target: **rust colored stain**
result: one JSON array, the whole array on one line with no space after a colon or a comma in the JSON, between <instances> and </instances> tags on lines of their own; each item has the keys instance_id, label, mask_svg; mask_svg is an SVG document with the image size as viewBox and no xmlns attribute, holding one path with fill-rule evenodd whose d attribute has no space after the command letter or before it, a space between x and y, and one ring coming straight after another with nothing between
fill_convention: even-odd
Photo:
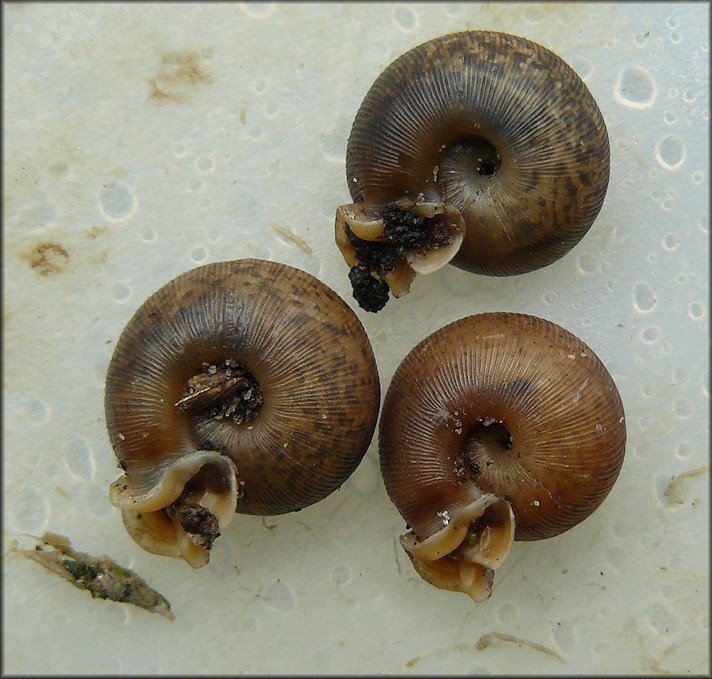
<instances>
[{"instance_id":1,"label":"rust colored stain","mask_svg":"<svg viewBox=\"0 0 712 679\"><path fill-rule=\"evenodd\" d=\"M102 227L94 226L88 231L87 236L90 240L95 240L99 235L107 230L107 227Z\"/></svg>"},{"instance_id":2,"label":"rust colored stain","mask_svg":"<svg viewBox=\"0 0 712 679\"><path fill-rule=\"evenodd\" d=\"M202 57L194 51L167 52L161 59L159 70L156 76L149 80L151 87L150 97L156 100L166 102L183 100L187 97L193 87L211 80L211 75L205 67Z\"/></svg>"},{"instance_id":3,"label":"rust colored stain","mask_svg":"<svg viewBox=\"0 0 712 679\"><path fill-rule=\"evenodd\" d=\"M69 259L69 254L62 246L56 243L46 242L36 246L25 255L25 258L28 262L31 268L44 277L60 273L67 263Z\"/></svg>"}]
</instances>

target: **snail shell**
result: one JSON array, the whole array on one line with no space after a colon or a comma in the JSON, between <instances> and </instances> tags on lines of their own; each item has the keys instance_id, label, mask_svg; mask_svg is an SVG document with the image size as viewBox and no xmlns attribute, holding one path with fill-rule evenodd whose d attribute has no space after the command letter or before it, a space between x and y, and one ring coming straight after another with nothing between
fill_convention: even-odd
<instances>
[{"instance_id":1,"label":"snail shell","mask_svg":"<svg viewBox=\"0 0 712 679\"><path fill-rule=\"evenodd\" d=\"M486 313L461 319L433 333L414 348L398 367L385 398L379 432L381 469L389 496L412 529L400 539L420 575L437 586L466 592L477 601L490 597L493 573L508 554L513 540L534 540L558 535L585 519L601 504L615 482L623 461L626 437L623 406L612 377L591 349L571 333L544 319L517 313Z\"/></svg>"},{"instance_id":2,"label":"snail shell","mask_svg":"<svg viewBox=\"0 0 712 679\"><path fill-rule=\"evenodd\" d=\"M121 509L127 529L140 545L151 552L184 557L194 568L207 563L213 540L237 513L268 515L296 511L322 499L339 487L357 467L372 438L380 402L379 378L371 346L358 317L334 291L306 272L279 263L249 259L209 264L184 273L160 288L135 312L118 341L108 369L105 393L105 413L110 440L124 473L110 488L110 502Z\"/></svg>"},{"instance_id":3,"label":"snail shell","mask_svg":"<svg viewBox=\"0 0 712 679\"><path fill-rule=\"evenodd\" d=\"M389 65L373 83L356 115L347 146L346 173L352 200L371 216L367 223L349 217L355 206L342 206L337 210L336 241L347 263L371 274L382 295L375 302L355 284L355 297L376 312L388 300L388 286L395 297L406 293L416 272L432 271L451 260L454 265L478 274L507 275L524 273L548 265L568 252L585 235L601 209L609 179L609 142L603 118L589 90L578 75L557 54L525 38L500 32L475 30L441 36L411 49ZM431 267L412 266L412 239L402 239L404 229L412 237L413 229L432 234L430 242L416 239L421 259L433 259ZM363 242L387 244L386 262L377 262ZM429 205L452 216L433 221L421 215Z\"/></svg>"}]
</instances>

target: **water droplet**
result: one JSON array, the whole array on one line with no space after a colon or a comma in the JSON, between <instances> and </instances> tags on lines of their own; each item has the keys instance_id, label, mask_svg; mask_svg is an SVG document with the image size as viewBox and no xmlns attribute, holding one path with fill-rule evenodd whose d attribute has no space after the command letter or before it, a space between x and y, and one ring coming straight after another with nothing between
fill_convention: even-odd
<instances>
[{"instance_id":1,"label":"water droplet","mask_svg":"<svg viewBox=\"0 0 712 679\"><path fill-rule=\"evenodd\" d=\"M416 14L407 7L399 6L393 10L393 18L396 26L405 32L412 33L418 28L418 20Z\"/></svg>"},{"instance_id":2,"label":"water droplet","mask_svg":"<svg viewBox=\"0 0 712 679\"><path fill-rule=\"evenodd\" d=\"M213 161L210 157L204 156L199 158L196 164L200 172L209 172L214 169L214 165Z\"/></svg>"},{"instance_id":3,"label":"water droplet","mask_svg":"<svg viewBox=\"0 0 712 679\"><path fill-rule=\"evenodd\" d=\"M677 119L676 115L673 111L669 111L665 113L664 120L666 124L671 125L675 123Z\"/></svg>"},{"instance_id":4,"label":"water droplet","mask_svg":"<svg viewBox=\"0 0 712 679\"><path fill-rule=\"evenodd\" d=\"M681 36L679 32L675 31L674 31L670 33L670 41L674 44L679 44L681 41Z\"/></svg>"},{"instance_id":5,"label":"water droplet","mask_svg":"<svg viewBox=\"0 0 712 679\"><path fill-rule=\"evenodd\" d=\"M578 261L578 268L580 272L585 273L590 273L594 271L596 266L596 259L592 254L588 253L583 253L580 257Z\"/></svg>"},{"instance_id":6,"label":"water droplet","mask_svg":"<svg viewBox=\"0 0 712 679\"><path fill-rule=\"evenodd\" d=\"M40 494L32 488L26 487L16 492L6 490L6 505L9 509L9 521L3 526L8 533L16 533L21 532L25 533L42 534L46 529L50 514L50 507L46 496Z\"/></svg>"},{"instance_id":7,"label":"water droplet","mask_svg":"<svg viewBox=\"0 0 712 679\"><path fill-rule=\"evenodd\" d=\"M246 632L251 634L257 631L259 624L258 620L253 617L247 617L242 619L241 626L242 630Z\"/></svg>"},{"instance_id":8,"label":"water droplet","mask_svg":"<svg viewBox=\"0 0 712 679\"><path fill-rule=\"evenodd\" d=\"M243 12L248 16L255 19L265 19L271 16L275 9L275 3L271 2L267 3L263 2L241 2L237 4Z\"/></svg>"},{"instance_id":9,"label":"water droplet","mask_svg":"<svg viewBox=\"0 0 712 679\"><path fill-rule=\"evenodd\" d=\"M189 255L190 259L196 263L200 263L204 262L207 258L208 254L207 250L201 246L196 246L191 249Z\"/></svg>"},{"instance_id":10,"label":"water droplet","mask_svg":"<svg viewBox=\"0 0 712 679\"><path fill-rule=\"evenodd\" d=\"M593 65L589 60L582 57L573 57L570 63L572 67L583 81L591 76L593 72Z\"/></svg>"},{"instance_id":11,"label":"water droplet","mask_svg":"<svg viewBox=\"0 0 712 679\"><path fill-rule=\"evenodd\" d=\"M380 472L376 461L370 456L366 456L349 479L347 487L351 487L357 493L362 496L368 496L374 493L378 488L380 484Z\"/></svg>"},{"instance_id":12,"label":"water droplet","mask_svg":"<svg viewBox=\"0 0 712 679\"><path fill-rule=\"evenodd\" d=\"M140 229L141 238L145 242L153 242L157 240L157 233L153 227L149 225L143 225Z\"/></svg>"},{"instance_id":13,"label":"water droplet","mask_svg":"<svg viewBox=\"0 0 712 679\"><path fill-rule=\"evenodd\" d=\"M125 283L119 282L113 286L111 295L114 300L119 303L125 303L130 299L132 295L132 291L130 287Z\"/></svg>"},{"instance_id":14,"label":"water droplet","mask_svg":"<svg viewBox=\"0 0 712 679\"><path fill-rule=\"evenodd\" d=\"M676 446L675 453L678 458L683 460L687 460L692 456L694 451L691 445L687 441L682 441Z\"/></svg>"},{"instance_id":15,"label":"water droplet","mask_svg":"<svg viewBox=\"0 0 712 679\"><path fill-rule=\"evenodd\" d=\"M196 194L200 192L204 187L203 182L199 179L195 178L191 178L187 183L188 190L192 193Z\"/></svg>"},{"instance_id":16,"label":"water droplet","mask_svg":"<svg viewBox=\"0 0 712 679\"><path fill-rule=\"evenodd\" d=\"M255 249L254 253L254 257L260 259L271 260L273 255L272 250L268 246L264 245L258 245Z\"/></svg>"},{"instance_id":17,"label":"water droplet","mask_svg":"<svg viewBox=\"0 0 712 679\"><path fill-rule=\"evenodd\" d=\"M689 279L686 273L680 273L675 277L675 281L679 284L685 284L687 283Z\"/></svg>"},{"instance_id":18,"label":"water droplet","mask_svg":"<svg viewBox=\"0 0 712 679\"><path fill-rule=\"evenodd\" d=\"M679 247L680 243L679 237L675 234L669 234L663 238L662 244L665 250L670 251L674 251Z\"/></svg>"},{"instance_id":19,"label":"water droplet","mask_svg":"<svg viewBox=\"0 0 712 679\"><path fill-rule=\"evenodd\" d=\"M666 22L667 25L669 29L675 29L679 27L679 20L675 17L669 17Z\"/></svg>"},{"instance_id":20,"label":"water droplet","mask_svg":"<svg viewBox=\"0 0 712 679\"><path fill-rule=\"evenodd\" d=\"M37 397L30 397L25 401L23 409L28 420L31 424L38 425L48 423L50 416L48 406L43 401Z\"/></svg>"},{"instance_id":21,"label":"water droplet","mask_svg":"<svg viewBox=\"0 0 712 679\"><path fill-rule=\"evenodd\" d=\"M659 141L656 145L655 152L655 156L660 166L667 170L672 171L678 168L683 163L685 156L685 150L683 142L679 136L673 135L668 135Z\"/></svg>"},{"instance_id":22,"label":"water droplet","mask_svg":"<svg viewBox=\"0 0 712 679\"><path fill-rule=\"evenodd\" d=\"M676 415L682 419L685 419L691 416L693 409L692 403L687 399L679 399L674 405L674 411Z\"/></svg>"},{"instance_id":23,"label":"water droplet","mask_svg":"<svg viewBox=\"0 0 712 679\"><path fill-rule=\"evenodd\" d=\"M677 619L671 611L660 602L655 601L647 604L645 608L646 616L652 625L660 636L669 635L673 634L676 630L677 626Z\"/></svg>"},{"instance_id":24,"label":"water droplet","mask_svg":"<svg viewBox=\"0 0 712 679\"><path fill-rule=\"evenodd\" d=\"M633 453L636 458L641 459L646 459L650 457L650 453L648 445L644 443L636 443L633 448Z\"/></svg>"},{"instance_id":25,"label":"water droplet","mask_svg":"<svg viewBox=\"0 0 712 679\"><path fill-rule=\"evenodd\" d=\"M659 328L655 326L653 326L643 330L640 335L642 341L646 344L653 344L659 339L661 332Z\"/></svg>"},{"instance_id":26,"label":"water droplet","mask_svg":"<svg viewBox=\"0 0 712 679\"><path fill-rule=\"evenodd\" d=\"M554 304L558 298L558 294L556 292L552 291L548 291L543 294L543 298L546 303L550 304Z\"/></svg>"},{"instance_id":27,"label":"water droplet","mask_svg":"<svg viewBox=\"0 0 712 679\"><path fill-rule=\"evenodd\" d=\"M172 151L175 157L181 158L186 156L188 152L186 145L182 142L174 142Z\"/></svg>"},{"instance_id":28,"label":"water droplet","mask_svg":"<svg viewBox=\"0 0 712 679\"><path fill-rule=\"evenodd\" d=\"M700 43L700 50L705 53L709 51L709 43L706 41L704 41Z\"/></svg>"},{"instance_id":29,"label":"water droplet","mask_svg":"<svg viewBox=\"0 0 712 679\"><path fill-rule=\"evenodd\" d=\"M684 384L688 379L688 373L685 367L677 367L673 372L673 379L676 384Z\"/></svg>"},{"instance_id":30,"label":"water droplet","mask_svg":"<svg viewBox=\"0 0 712 679\"><path fill-rule=\"evenodd\" d=\"M281 109L280 102L276 100L270 100L265 103L264 109L265 115L269 118L275 118L280 113Z\"/></svg>"},{"instance_id":31,"label":"water droplet","mask_svg":"<svg viewBox=\"0 0 712 679\"><path fill-rule=\"evenodd\" d=\"M649 384L646 385L643 385L642 389L641 387L641 394L646 397L650 398L654 396L655 394L655 390L653 385Z\"/></svg>"},{"instance_id":32,"label":"water droplet","mask_svg":"<svg viewBox=\"0 0 712 679\"><path fill-rule=\"evenodd\" d=\"M705 309L703 305L699 302L692 302L689 306L689 313L690 317L694 320L699 320L703 318L705 314Z\"/></svg>"},{"instance_id":33,"label":"water droplet","mask_svg":"<svg viewBox=\"0 0 712 679\"><path fill-rule=\"evenodd\" d=\"M295 602L293 593L287 585L281 581L277 580L268 585L264 593L264 601L270 606L275 609L283 611L289 611L295 608Z\"/></svg>"},{"instance_id":34,"label":"water droplet","mask_svg":"<svg viewBox=\"0 0 712 679\"><path fill-rule=\"evenodd\" d=\"M651 287L646 282L640 282L635 285L633 292L633 305L635 310L639 313L648 313L653 310L657 303L657 299Z\"/></svg>"},{"instance_id":35,"label":"water droplet","mask_svg":"<svg viewBox=\"0 0 712 679\"><path fill-rule=\"evenodd\" d=\"M532 24L537 24L543 20L543 10L534 3L527 3L527 6L524 12L524 17L526 21Z\"/></svg>"},{"instance_id":36,"label":"water droplet","mask_svg":"<svg viewBox=\"0 0 712 679\"><path fill-rule=\"evenodd\" d=\"M513 605L508 603L500 606L497 612L499 619L505 624L511 624L517 619L518 613L517 608Z\"/></svg>"},{"instance_id":37,"label":"water droplet","mask_svg":"<svg viewBox=\"0 0 712 679\"><path fill-rule=\"evenodd\" d=\"M338 586L344 584L349 580L351 575L351 571L349 567L344 565L340 565L335 567L332 571L331 575L331 579L334 584Z\"/></svg>"},{"instance_id":38,"label":"water droplet","mask_svg":"<svg viewBox=\"0 0 712 679\"><path fill-rule=\"evenodd\" d=\"M679 90L676 88L670 88L668 91L668 95L670 99L674 99L673 100L677 98L679 94Z\"/></svg>"},{"instance_id":39,"label":"water droplet","mask_svg":"<svg viewBox=\"0 0 712 679\"><path fill-rule=\"evenodd\" d=\"M448 5L444 6L445 13L449 16L454 17L459 16L462 12L462 7L457 5Z\"/></svg>"},{"instance_id":40,"label":"water droplet","mask_svg":"<svg viewBox=\"0 0 712 679\"><path fill-rule=\"evenodd\" d=\"M636 34L633 39L634 46L641 48L645 46L650 32L646 31Z\"/></svg>"},{"instance_id":41,"label":"water droplet","mask_svg":"<svg viewBox=\"0 0 712 679\"><path fill-rule=\"evenodd\" d=\"M683 100L687 103L691 103L695 101L697 97L697 93L693 91L686 91L683 95Z\"/></svg>"},{"instance_id":42,"label":"water droplet","mask_svg":"<svg viewBox=\"0 0 712 679\"><path fill-rule=\"evenodd\" d=\"M34 198L32 203L21 207L8 218L19 227L26 229L31 232L39 231L54 224L59 219L59 214L56 208L43 193Z\"/></svg>"},{"instance_id":43,"label":"water droplet","mask_svg":"<svg viewBox=\"0 0 712 679\"><path fill-rule=\"evenodd\" d=\"M653 77L645 70L638 66L630 66L619 73L614 90L614 97L621 104L628 107L636 109L646 109L652 106L657 96L657 89Z\"/></svg>"},{"instance_id":44,"label":"water droplet","mask_svg":"<svg viewBox=\"0 0 712 679\"><path fill-rule=\"evenodd\" d=\"M700 185L703 181L704 177L703 173L699 171L696 171L692 173L691 178L692 183L696 185Z\"/></svg>"},{"instance_id":45,"label":"water droplet","mask_svg":"<svg viewBox=\"0 0 712 679\"><path fill-rule=\"evenodd\" d=\"M135 213L137 206L137 201L135 195L128 185L121 181L115 181L103 186L99 194L99 202L100 208L104 216L113 221L124 221L130 219Z\"/></svg>"},{"instance_id":46,"label":"water droplet","mask_svg":"<svg viewBox=\"0 0 712 679\"><path fill-rule=\"evenodd\" d=\"M94 477L96 469L96 464L93 450L89 441L85 437L74 437L71 439L64 456L69 472L75 476L79 481L86 482Z\"/></svg>"},{"instance_id":47,"label":"water droplet","mask_svg":"<svg viewBox=\"0 0 712 679\"><path fill-rule=\"evenodd\" d=\"M466 272L453 266L445 266L438 273L440 281L447 290L454 295L462 297L467 297L473 294L476 286L472 276Z\"/></svg>"},{"instance_id":48,"label":"water droplet","mask_svg":"<svg viewBox=\"0 0 712 679\"><path fill-rule=\"evenodd\" d=\"M69 176L70 170L68 164L64 161L57 161L51 165L48 169L48 173L58 179L64 179Z\"/></svg>"}]
</instances>

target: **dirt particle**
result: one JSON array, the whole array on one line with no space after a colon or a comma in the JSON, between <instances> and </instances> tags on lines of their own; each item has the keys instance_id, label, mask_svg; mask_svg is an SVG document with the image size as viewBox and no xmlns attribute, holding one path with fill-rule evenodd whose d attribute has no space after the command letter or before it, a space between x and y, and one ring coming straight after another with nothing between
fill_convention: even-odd
<instances>
[{"instance_id":1,"label":"dirt particle","mask_svg":"<svg viewBox=\"0 0 712 679\"><path fill-rule=\"evenodd\" d=\"M193 88L212 79L199 53L194 51L180 51L163 54L157 75L149 81L151 88L150 97L161 102L179 101L185 100Z\"/></svg>"},{"instance_id":2,"label":"dirt particle","mask_svg":"<svg viewBox=\"0 0 712 679\"><path fill-rule=\"evenodd\" d=\"M107 227L102 227L94 226L88 231L87 236L90 240L95 240L99 235L107 230Z\"/></svg>"},{"instance_id":3,"label":"dirt particle","mask_svg":"<svg viewBox=\"0 0 712 679\"><path fill-rule=\"evenodd\" d=\"M62 246L56 243L46 242L36 246L24 255L24 259L29 263L30 267L43 277L45 277L59 273L66 265L69 259L69 254Z\"/></svg>"}]
</instances>

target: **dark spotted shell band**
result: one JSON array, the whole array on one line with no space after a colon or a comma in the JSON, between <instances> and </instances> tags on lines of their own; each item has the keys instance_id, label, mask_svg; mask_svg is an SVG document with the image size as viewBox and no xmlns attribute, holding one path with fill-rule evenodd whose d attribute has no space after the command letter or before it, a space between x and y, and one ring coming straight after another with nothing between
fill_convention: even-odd
<instances>
[{"instance_id":1,"label":"dark spotted shell band","mask_svg":"<svg viewBox=\"0 0 712 679\"><path fill-rule=\"evenodd\" d=\"M296 511L318 501L337 489L358 466L372 438L380 402L379 378L370 342L357 316L334 291L306 272L275 262L248 259L210 264L184 273L160 288L135 313L121 335L109 365L105 394L105 413L111 443L124 473L111 487L110 502L123 510L124 521L131 535L148 551L184 557L193 567L206 564L213 541L237 512L266 515Z\"/></svg>"},{"instance_id":2,"label":"dark spotted shell band","mask_svg":"<svg viewBox=\"0 0 712 679\"><path fill-rule=\"evenodd\" d=\"M354 203L337 209L336 241L350 267L356 298L366 310L377 311L388 300L388 288L396 297L406 293L416 273L429 273L450 261L464 270L487 275L521 274L548 265L564 255L585 235L601 209L609 179L609 142L602 115L584 82L558 55L528 39L500 32L474 30L442 36L415 47L394 61L373 83L357 113L348 142L346 161L347 183Z\"/></svg>"}]
</instances>

